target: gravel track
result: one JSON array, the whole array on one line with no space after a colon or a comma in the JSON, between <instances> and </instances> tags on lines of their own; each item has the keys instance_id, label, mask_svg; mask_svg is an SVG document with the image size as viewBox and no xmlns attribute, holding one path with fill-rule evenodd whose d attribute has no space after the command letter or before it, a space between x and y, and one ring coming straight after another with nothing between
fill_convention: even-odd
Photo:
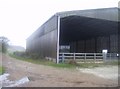
<instances>
[{"instance_id":1,"label":"gravel track","mask_svg":"<svg viewBox=\"0 0 120 89\"><path fill-rule=\"evenodd\" d=\"M2 62L2 64L5 68L6 69L6 73L8 73L11 75L7 78L11 81L14 81L19 80L24 77L27 76L30 81L26 83L18 85L16 86L19 87L112 87L117 86L117 84L116 80L112 79L110 79L102 78L93 74L85 73L82 72L76 69L68 69L56 68L48 66L33 64L28 62L17 60L8 56L4 55L0 54L0 62ZM4 86L4 82L3 85L1 86ZM2 58L1 56L2 55Z\"/></svg>"}]
</instances>

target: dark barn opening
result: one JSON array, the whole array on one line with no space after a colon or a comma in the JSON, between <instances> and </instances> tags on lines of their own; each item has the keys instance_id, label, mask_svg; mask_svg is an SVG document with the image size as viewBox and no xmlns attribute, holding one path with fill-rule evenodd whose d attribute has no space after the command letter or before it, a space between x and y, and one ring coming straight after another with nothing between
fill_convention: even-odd
<instances>
[{"instance_id":1,"label":"dark barn opening","mask_svg":"<svg viewBox=\"0 0 120 89\"><path fill-rule=\"evenodd\" d=\"M101 53L103 49L107 49L109 53L117 53L118 51L118 34L117 36L118 30L118 22L114 21L105 20L101 19L91 18L79 16L72 15L74 16L70 16L66 17L60 19L60 46L69 46L69 50L68 52L88 53Z\"/></svg>"}]
</instances>

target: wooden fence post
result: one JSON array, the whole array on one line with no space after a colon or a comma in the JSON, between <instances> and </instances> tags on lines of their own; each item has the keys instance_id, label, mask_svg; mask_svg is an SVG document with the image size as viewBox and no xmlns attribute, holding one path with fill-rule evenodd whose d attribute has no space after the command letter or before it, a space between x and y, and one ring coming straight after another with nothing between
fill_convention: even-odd
<instances>
[{"instance_id":1,"label":"wooden fence post","mask_svg":"<svg viewBox=\"0 0 120 89\"><path fill-rule=\"evenodd\" d=\"M73 53L74 61L75 59L75 53Z\"/></svg>"},{"instance_id":2,"label":"wooden fence post","mask_svg":"<svg viewBox=\"0 0 120 89\"><path fill-rule=\"evenodd\" d=\"M85 57L84 62L86 62L86 54L85 52Z\"/></svg>"},{"instance_id":3,"label":"wooden fence post","mask_svg":"<svg viewBox=\"0 0 120 89\"><path fill-rule=\"evenodd\" d=\"M96 53L94 53L94 62L96 62Z\"/></svg>"},{"instance_id":4,"label":"wooden fence post","mask_svg":"<svg viewBox=\"0 0 120 89\"><path fill-rule=\"evenodd\" d=\"M109 58L111 61L111 56L112 56L110 52L109 54L110 58Z\"/></svg>"},{"instance_id":5,"label":"wooden fence post","mask_svg":"<svg viewBox=\"0 0 120 89\"><path fill-rule=\"evenodd\" d=\"M107 53L103 53L103 61L106 62L106 59Z\"/></svg>"},{"instance_id":6,"label":"wooden fence post","mask_svg":"<svg viewBox=\"0 0 120 89\"><path fill-rule=\"evenodd\" d=\"M64 61L64 53L62 53L62 64Z\"/></svg>"}]
</instances>

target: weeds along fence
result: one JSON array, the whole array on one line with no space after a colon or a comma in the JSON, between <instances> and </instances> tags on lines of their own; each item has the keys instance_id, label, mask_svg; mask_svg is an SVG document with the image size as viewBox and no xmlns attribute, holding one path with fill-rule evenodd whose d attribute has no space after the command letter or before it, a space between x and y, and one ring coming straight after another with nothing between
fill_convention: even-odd
<instances>
[{"instance_id":1,"label":"weeds along fence","mask_svg":"<svg viewBox=\"0 0 120 89\"><path fill-rule=\"evenodd\" d=\"M60 62L63 62L71 60L71 59L76 61L77 62L92 62L97 63L107 61L113 60L117 60L118 58L118 54L116 53L106 53L108 54L100 53L61 53L60 52L59 57Z\"/></svg>"}]
</instances>

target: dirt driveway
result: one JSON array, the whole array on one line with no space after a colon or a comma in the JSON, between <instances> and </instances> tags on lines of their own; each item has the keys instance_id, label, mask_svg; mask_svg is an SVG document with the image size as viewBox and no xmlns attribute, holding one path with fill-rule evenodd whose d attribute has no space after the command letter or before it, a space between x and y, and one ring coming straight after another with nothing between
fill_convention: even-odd
<instances>
[{"instance_id":1,"label":"dirt driveway","mask_svg":"<svg viewBox=\"0 0 120 89\"><path fill-rule=\"evenodd\" d=\"M26 76L27 76L30 81L21 85L17 86L20 87L106 87L117 86L117 84L114 80L106 79L99 77L96 76L92 74L84 73L81 72L75 69L66 69L56 68L48 66L33 64L31 63L18 60L15 59L5 55L4 54L1 58L0 56L0 62L2 59L2 64L6 69L6 73L8 73L11 75L7 78L12 81L18 80Z\"/></svg>"}]
</instances>

